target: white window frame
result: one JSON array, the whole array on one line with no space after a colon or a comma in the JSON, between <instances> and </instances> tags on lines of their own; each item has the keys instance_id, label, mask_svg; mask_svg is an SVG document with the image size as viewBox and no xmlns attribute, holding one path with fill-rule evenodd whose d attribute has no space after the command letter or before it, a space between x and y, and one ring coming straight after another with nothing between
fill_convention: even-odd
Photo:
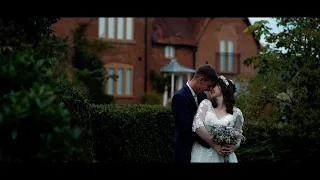
<instances>
[{"instance_id":1,"label":"white window frame","mask_svg":"<svg viewBox=\"0 0 320 180\"><path fill-rule=\"evenodd\" d=\"M234 40L220 40L219 47L220 45L220 57L219 61L220 66L219 68L220 72L235 72L234 59L234 51L235 47Z\"/></svg>"},{"instance_id":2,"label":"white window frame","mask_svg":"<svg viewBox=\"0 0 320 180\"><path fill-rule=\"evenodd\" d=\"M121 96L119 97L128 96L133 96L133 84L134 70L133 66L125 64L117 63L112 63L104 65L107 73L107 76L116 75L118 76L118 79L114 79L111 77L108 78L105 85L105 92L106 94L116 96L114 97ZM122 69L122 75L118 74L120 69ZM113 73L110 73L110 69L113 69ZM123 82L120 84L118 83Z\"/></svg>"},{"instance_id":3,"label":"white window frame","mask_svg":"<svg viewBox=\"0 0 320 180\"><path fill-rule=\"evenodd\" d=\"M123 40L130 41L134 40L134 18L132 17L99 17L98 20L98 34L99 38L101 38L111 40Z\"/></svg>"},{"instance_id":4,"label":"white window frame","mask_svg":"<svg viewBox=\"0 0 320 180\"><path fill-rule=\"evenodd\" d=\"M175 57L175 48L172 46L169 45L165 47L165 58L170 58L171 59Z\"/></svg>"}]
</instances>

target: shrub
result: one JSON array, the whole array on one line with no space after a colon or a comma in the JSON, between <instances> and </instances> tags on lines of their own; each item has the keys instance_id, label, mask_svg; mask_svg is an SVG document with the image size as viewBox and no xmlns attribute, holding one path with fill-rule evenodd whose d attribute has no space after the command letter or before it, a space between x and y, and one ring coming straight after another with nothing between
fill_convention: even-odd
<instances>
[{"instance_id":1,"label":"shrub","mask_svg":"<svg viewBox=\"0 0 320 180\"><path fill-rule=\"evenodd\" d=\"M94 160L105 163L130 162L172 162L173 154L174 121L169 108L156 105L91 105L74 111L79 113L82 119L79 123L85 123L81 126L84 133L81 135L86 138L85 148L87 148L87 159L91 162ZM304 132L306 127L308 131L320 122L308 122L303 126L290 124L290 123L277 122L281 114L272 112L270 117L261 117L259 121L244 122L243 130L247 140L243 142L236 153L240 162L280 162L284 161L290 163L312 161L319 158L319 132L311 135Z\"/></svg>"},{"instance_id":2,"label":"shrub","mask_svg":"<svg viewBox=\"0 0 320 180\"><path fill-rule=\"evenodd\" d=\"M82 82L85 86L87 91L87 95L91 103L98 104L111 104L115 102L115 100L113 96L105 94L105 83L106 79L111 78L117 79L115 75L108 75L103 65L103 55L107 50L111 48L110 43L100 39L90 39L86 37L87 29L91 21L84 23L80 23L78 28L73 31L73 35L74 53L72 57L72 63L73 67L72 70L73 76L73 81Z\"/></svg>"},{"instance_id":3,"label":"shrub","mask_svg":"<svg viewBox=\"0 0 320 180\"><path fill-rule=\"evenodd\" d=\"M1 66L0 75L1 82L3 83L0 89L1 94L0 99L0 103L2 106L0 110L0 146L2 161L12 162L20 162L41 160L56 161L69 161L82 152L81 143L79 140L80 134L79 130L70 126L70 115L64 104L56 101L58 98L54 91L54 86L59 83L64 83L66 79L66 75L57 77L54 76L54 72L56 59L51 57L42 57L43 52L36 48L32 48L27 45L22 45L20 50L12 50L9 45L1 47L0 56L0 62Z\"/></svg>"},{"instance_id":4,"label":"shrub","mask_svg":"<svg viewBox=\"0 0 320 180\"><path fill-rule=\"evenodd\" d=\"M95 158L93 148L93 141L94 143L91 124L91 120L92 112L90 108L89 100L85 91L85 87L78 85L73 85L70 83L68 84L61 84L55 87L55 92L59 95L60 101L64 103L70 112L71 118L71 123L72 127L79 128L81 131L81 138L83 145L84 153L77 157L77 160L88 162L92 162Z\"/></svg>"},{"instance_id":5,"label":"shrub","mask_svg":"<svg viewBox=\"0 0 320 180\"><path fill-rule=\"evenodd\" d=\"M145 94L145 93L141 95L141 104L159 105L160 105L161 101L161 95L157 93L153 92L149 93Z\"/></svg>"},{"instance_id":6,"label":"shrub","mask_svg":"<svg viewBox=\"0 0 320 180\"><path fill-rule=\"evenodd\" d=\"M171 110L172 98L171 98L169 99L168 100L166 104L166 107L170 108Z\"/></svg>"},{"instance_id":7,"label":"shrub","mask_svg":"<svg viewBox=\"0 0 320 180\"><path fill-rule=\"evenodd\" d=\"M240 162L285 162L289 163L304 162L309 162L316 161L320 159L319 155L320 151L317 147L320 145L319 142L320 132L311 133L311 136L308 132L304 132L307 130L311 131L314 126L318 126L320 122L315 122L302 126L288 123L276 122L270 119L277 119L280 117L266 117L257 122L253 122L245 123L243 130L246 137L246 141L242 143L240 147L236 153Z\"/></svg>"},{"instance_id":8,"label":"shrub","mask_svg":"<svg viewBox=\"0 0 320 180\"><path fill-rule=\"evenodd\" d=\"M252 64L259 68L258 74L253 82L260 84L257 89L256 97L250 97L248 102L250 102L246 108L242 108L243 112L252 117L256 116L254 107L259 104L269 103L273 105L275 111L268 114L275 117L269 117L259 118L260 125L267 124L272 124L271 128L257 129L257 126L253 125L247 131L249 134L254 131L262 133L255 136L253 134L252 138L256 138L255 143L260 143L269 140L270 144L264 143L265 147L274 146L268 150L273 153L273 160L277 161L277 159L295 161L315 161L319 160L319 131L320 125L319 121L320 81L319 58L317 53L311 47L319 47L320 32L317 27L320 22L320 18L296 17L293 18L277 18L277 24L283 28L283 31L279 33L270 32L266 21L257 22L253 25L247 28L245 32L255 33L259 36L264 35L268 43L274 43L277 48L273 48L269 45L264 46L257 56L249 58L243 63L248 64ZM251 145L248 141L248 149L256 145L253 142ZM262 98L260 102L254 100ZM283 48L286 52L279 50ZM263 148L262 144L258 146ZM273 127L280 125L278 128ZM267 122L271 120L272 123Z\"/></svg>"},{"instance_id":9,"label":"shrub","mask_svg":"<svg viewBox=\"0 0 320 180\"><path fill-rule=\"evenodd\" d=\"M59 101L59 92L56 86L65 85L68 81L65 69L67 56L68 46L65 40L59 40L52 32L50 26L60 18L34 18L26 17L17 19L11 18L0 18L0 35L2 40L0 44L0 63L1 65L0 78L2 85L0 89L0 104L2 105L0 111L0 161L13 162L20 162L44 160L58 162L73 161L82 156L82 145L80 139L80 130L71 126L71 116L69 111L63 102Z\"/></svg>"},{"instance_id":10,"label":"shrub","mask_svg":"<svg viewBox=\"0 0 320 180\"><path fill-rule=\"evenodd\" d=\"M52 33L51 26L61 18L55 17L46 18L40 17L31 17L25 16L18 18L8 16L6 17L0 17L0 40L1 38L0 46L4 45L8 45L14 49L24 48L20 46L23 44L28 44L34 46L38 45L38 43L42 41L42 37L50 35Z\"/></svg>"},{"instance_id":11,"label":"shrub","mask_svg":"<svg viewBox=\"0 0 320 180\"><path fill-rule=\"evenodd\" d=\"M91 107L94 114L92 121L93 125L94 143L94 148L97 161L106 163L125 162L172 162L173 156L173 142L174 124L173 119L168 108L162 106L150 105L128 105L92 105Z\"/></svg>"},{"instance_id":12,"label":"shrub","mask_svg":"<svg viewBox=\"0 0 320 180\"><path fill-rule=\"evenodd\" d=\"M157 73L157 72L153 70L150 72L150 76L152 83L152 89L156 92L162 94L165 92L165 86L170 89L171 86L170 81L170 76L163 77L165 76L162 75Z\"/></svg>"}]
</instances>

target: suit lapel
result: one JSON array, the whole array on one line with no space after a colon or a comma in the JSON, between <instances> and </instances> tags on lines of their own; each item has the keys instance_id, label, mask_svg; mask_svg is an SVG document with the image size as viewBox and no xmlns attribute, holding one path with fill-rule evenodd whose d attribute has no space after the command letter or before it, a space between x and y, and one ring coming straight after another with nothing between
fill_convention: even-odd
<instances>
[{"instance_id":1,"label":"suit lapel","mask_svg":"<svg viewBox=\"0 0 320 180\"><path fill-rule=\"evenodd\" d=\"M184 90L186 94L187 97L191 103L192 104L196 107L194 108L197 108L197 105L193 96L188 86L185 84L184 86Z\"/></svg>"}]
</instances>

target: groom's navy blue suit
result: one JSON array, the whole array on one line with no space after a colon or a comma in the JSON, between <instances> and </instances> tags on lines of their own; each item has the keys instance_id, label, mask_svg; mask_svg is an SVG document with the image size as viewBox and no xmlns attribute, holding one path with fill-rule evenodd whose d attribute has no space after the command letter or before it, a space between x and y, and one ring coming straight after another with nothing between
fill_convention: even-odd
<instances>
[{"instance_id":1,"label":"groom's navy blue suit","mask_svg":"<svg viewBox=\"0 0 320 180\"><path fill-rule=\"evenodd\" d=\"M173 96L171 108L175 122L174 147L174 163L190 163L191 157L191 152L192 146L195 141L198 141L201 145L205 147L210 148L210 146L196 134L197 133L192 132L192 125L194 117L197 111L197 106L194 98L188 86L184 84L184 87L177 92ZM201 101L207 98L206 93L201 93L203 94L197 95L198 105L202 102Z\"/></svg>"}]
</instances>

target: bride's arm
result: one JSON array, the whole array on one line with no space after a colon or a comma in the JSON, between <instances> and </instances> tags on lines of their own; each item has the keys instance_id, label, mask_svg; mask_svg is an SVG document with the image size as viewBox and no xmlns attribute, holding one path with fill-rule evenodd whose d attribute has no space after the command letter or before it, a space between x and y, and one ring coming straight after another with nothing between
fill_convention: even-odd
<instances>
[{"instance_id":1,"label":"bride's arm","mask_svg":"<svg viewBox=\"0 0 320 180\"><path fill-rule=\"evenodd\" d=\"M243 133L242 128L244 120L243 115L240 109L238 109L236 113L236 117L234 125L235 130L237 131L241 134ZM230 149L228 151L229 153L236 150L240 147L241 141L240 139L236 145L229 146Z\"/></svg>"},{"instance_id":2,"label":"bride's arm","mask_svg":"<svg viewBox=\"0 0 320 180\"><path fill-rule=\"evenodd\" d=\"M235 129L241 134L243 133L242 128L244 120L241 110L240 109L236 117L235 125ZM234 148L235 150L239 148L241 143L241 140L239 140L239 141L235 146Z\"/></svg>"},{"instance_id":3,"label":"bride's arm","mask_svg":"<svg viewBox=\"0 0 320 180\"><path fill-rule=\"evenodd\" d=\"M203 100L200 104L199 106L196 114L193 121L192 130L197 133L200 137L201 138L212 147L212 148L217 149L217 146L212 140L209 133L204 126L204 122L203 124L206 114L206 113L208 110L209 105L210 105L208 100Z\"/></svg>"},{"instance_id":4,"label":"bride's arm","mask_svg":"<svg viewBox=\"0 0 320 180\"><path fill-rule=\"evenodd\" d=\"M196 133L206 142L214 149L220 154L221 154L220 151L219 145L215 144L212 140L209 133L206 129L205 127L200 127L196 129Z\"/></svg>"}]
</instances>

